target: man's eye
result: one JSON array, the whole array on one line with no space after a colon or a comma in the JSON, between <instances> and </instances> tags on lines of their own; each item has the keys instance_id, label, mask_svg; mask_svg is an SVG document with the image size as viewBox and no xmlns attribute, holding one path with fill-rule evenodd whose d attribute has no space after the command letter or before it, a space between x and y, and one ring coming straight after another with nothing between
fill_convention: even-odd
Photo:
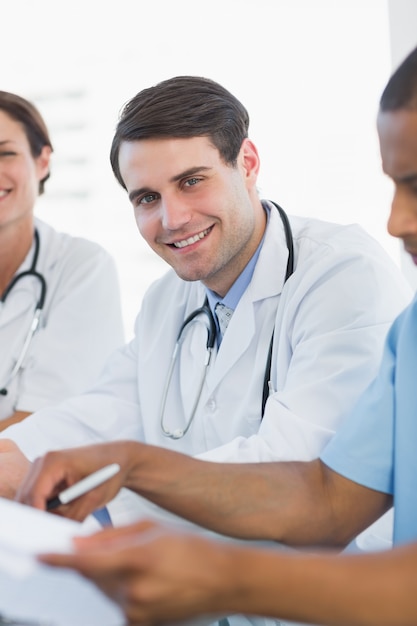
<instances>
[{"instance_id":1,"label":"man's eye","mask_svg":"<svg viewBox=\"0 0 417 626\"><path fill-rule=\"evenodd\" d=\"M146 194L146 195L141 197L139 201L139 204L148 204L153 202L156 198L157 197L156 194Z\"/></svg>"},{"instance_id":2,"label":"man's eye","mask_svg":"<svg viewBox=\"0 0 417 626\"><path fill-rule=\"evenodd\" d=\"M197 184L201 180L198 178L194 177L189 179L188 178L185 182L185 185L189 186L193 186Z\"/></svg>"},{"instance_id":3,"label":"man's eye","mask_svg":"<svg viewBox=\"0 0 417 626\"><path fill-rule=\"evenodd\" d=\"M11 151L0 151L0 157L4 157L13 156L15 155L15 153Z\"/></svg>"}]
</instances>

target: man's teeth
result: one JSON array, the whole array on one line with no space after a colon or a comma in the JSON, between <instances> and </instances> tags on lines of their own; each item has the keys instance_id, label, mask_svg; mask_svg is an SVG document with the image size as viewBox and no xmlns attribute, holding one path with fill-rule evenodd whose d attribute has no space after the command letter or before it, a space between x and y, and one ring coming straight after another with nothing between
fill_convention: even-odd
<instances>
[{"instance_id":1,"label":"man's teeth","mask_svg":"<svg viewBox=\"0 0 417 626\"><path fill-rule=\"evenodd\" d=\"M176 241L173 245L178 248L182 248L192 244L203 238L209 233L210 229L206 229L206 230L194 236L184 240L177 242Z\"/></svg>"},{"instance_id":2,"label":"man's teeth","mask_svg":"<svg viewBox=\"0 0 417 626\"><path fill-rule=\"evenodd\" d=\"M6 190L0 190L0 197L5 197L8 193L8 191Z\"/></svg>"}]
</instances>

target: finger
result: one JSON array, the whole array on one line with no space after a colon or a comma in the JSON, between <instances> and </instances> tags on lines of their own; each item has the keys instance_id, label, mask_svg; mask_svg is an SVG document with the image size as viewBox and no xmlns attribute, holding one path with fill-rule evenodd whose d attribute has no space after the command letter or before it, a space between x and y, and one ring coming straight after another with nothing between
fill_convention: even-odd
<instances>
[{"instance_id":1,"label":"finger","mask_svg":"<svg viewBox=\"0 0 417 626\"><path fill-rule=\"evenodd\" d=\"M41 509L46 509L46 504L48 499L53 497L62 489L66 487L71 479L66 468L62 466L60 467L49 467L50 464L43 458L41 459L36 459L27 473L25 478L21 485L17 491L15 499L20 502Z\"/></svg>"},{"instance_id":2,"label":"finger","mask_svg":"<svg viewBox=\"0 0 417 626\"><path fill-rule=\"evenodd\" d=\"M126 566L131 557L130 550L124 551L104 550L93 550L71 553L44 553L37 555L37 559L43 563L55 567L62 567L74 569L86 577L90 578L96 582L105 578L118 579L123 576L124 569L131 569Z\"/></svg>"},{"instance_id":3,"label":"finger","mask_svg":"<svg viewBox=\"0 0 417 626\"><path fill-rule=\"evenodd\" d=\"M53 567L62 568L68 568L76 570L84 576L94 580L103 578L108 570L109 566L107 562L111 561L111 567L114 567L112 560L109 555L91 554L78 554L44 553L46 554L40 554L36 557L40 562Z\"/></svg>"},{"instance_id":4,"label":"finger","mask_svg":"<svg viewBox=\"0 0 417 626\"><path fill-rule=\"evenodd\" d=\"M18 452L20 450L17 445L13 440L7 439L0 439L0 453Z\"/></svg>"},{"instance_id":5,"label":"finger","mask_svg":"<svg viewBox=\"0 0 417 626\"><path fill-rule=\"evenodd\" d=\"M141 534L159 527L156 523L150 520L142 520L136 523L114 528L109 527L91 535L76 537L74 539L74 544L77 550L81 550L97 548L104 546L110 547L108 546L118 545L126 540L129 541Z\"/></svg>"},{"instance_id":6,"label":"finger","mask_svg":"<svg viewBox=\"0 0 417 626\"><path fill-rule=\"evenodd\" d=\"M86 517L105 506L112 496L106 498L106 494L103 495L103 489L100 487L90 491L76 498L70 502L53 508L51 512L79 521L84 521Z\"/></svg>"}]
</instances>

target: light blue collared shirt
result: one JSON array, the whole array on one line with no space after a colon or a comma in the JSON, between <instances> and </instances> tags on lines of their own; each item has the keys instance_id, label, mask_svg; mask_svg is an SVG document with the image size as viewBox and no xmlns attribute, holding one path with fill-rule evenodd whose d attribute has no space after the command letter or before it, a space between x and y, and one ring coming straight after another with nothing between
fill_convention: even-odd
<instances>
[{"instance_id":1,"label":"light blue collared shirt","mask_svg":"<svg viewBox=\"0 0 417 626\"><path fill-rule=\"evenodd\" d=\"M223 298L219 298L218 294L207 288L206 290L208 303L216 324L217 332L217 344L219 347L221 340L221 334L217 317L215 310L217 303L221 303L230 308L234 311L236 308L243 294L251 281L259 255L263 245L265 234L264 235L254 254L244 269ZM267 224L269 220L270 210L266 204L262 204L267 215Z\"/></svg>"}]
</instances>

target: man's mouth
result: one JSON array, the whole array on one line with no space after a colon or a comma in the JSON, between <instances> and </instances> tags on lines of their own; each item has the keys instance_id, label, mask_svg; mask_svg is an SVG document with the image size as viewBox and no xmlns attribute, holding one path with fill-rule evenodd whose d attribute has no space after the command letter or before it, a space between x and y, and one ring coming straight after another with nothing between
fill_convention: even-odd
<instances>
[{"instance_id":1,"label":"man's mouth","mask_svg":"<svg viewBox=\"0 0 417 626\"><path fill-rule=\"evenodd\" d=\"M193 236L183 240L170 244L177 248L183 248L193 244L207 236L211 230L211 227Z\"/></svg>"},{"instance_id":2,"label":"man's mouth","mask_svg":"<svg viewBox=\"0 0 417 626\"><path fill-rule=\"evenodd\" d=\"M8 190L0 190L0 198L2 198L6 196L9 192Z\"/></svg>"}]
</instances>

